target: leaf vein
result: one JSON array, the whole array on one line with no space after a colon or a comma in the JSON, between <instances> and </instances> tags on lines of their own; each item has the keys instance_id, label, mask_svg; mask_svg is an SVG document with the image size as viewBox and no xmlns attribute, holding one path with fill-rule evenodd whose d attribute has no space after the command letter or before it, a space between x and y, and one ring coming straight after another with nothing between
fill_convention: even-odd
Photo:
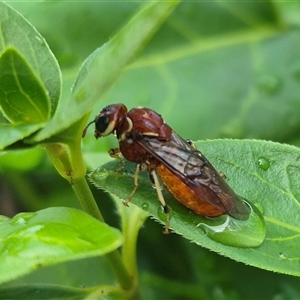
<instances>
[{"instance_id":1,"label":"leaf vein","mask_svg":"<svg viewBox=\"0 0 300 300\"><path fill-rule=\"evenodd\" d=\"M282 227L285 228L289 229L296 232L300 234L300 227L285 223L271 217L265 216L264 217L265 221Z\"/></svg>"}]
</instances>

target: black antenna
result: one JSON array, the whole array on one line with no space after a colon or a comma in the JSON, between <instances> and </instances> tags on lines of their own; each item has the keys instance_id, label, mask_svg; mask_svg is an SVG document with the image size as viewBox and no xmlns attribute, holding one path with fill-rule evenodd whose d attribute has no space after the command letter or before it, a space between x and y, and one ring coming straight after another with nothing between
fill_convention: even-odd
<instances>
[{"instance_id":1,"label":"black antenna","mask_svg":"<svg viewBox=\"0 0 300 300\"><path fill-rule=\"evenodd\" d=\"M95 123L95 120L94 120L89 123L87 125L84 129L82 134L82 138L84 138L88 129L89 126L93 123Z\"/></svg>"}]
</instances>

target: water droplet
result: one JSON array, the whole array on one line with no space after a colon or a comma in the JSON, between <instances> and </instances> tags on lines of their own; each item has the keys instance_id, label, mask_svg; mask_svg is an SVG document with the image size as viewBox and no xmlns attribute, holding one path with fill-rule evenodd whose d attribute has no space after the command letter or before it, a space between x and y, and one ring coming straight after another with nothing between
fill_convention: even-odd
<instances>
[{"instance_id":1,"label":"water droplet","mask_svg":"<svg viewBox=\"0 0 300 300\"><path fill-rule=\"evenodd\" d=\"M211 233L218 233L222 232L228 227L230 220L230 216L227 216L226 214L224 222L219 225L211 226L207 226L209 225L202 223L200 223L196 226L202 229L206 235L209 235Z\"/></svg>"},{"instance_id":2,"label":"water droplet","mask_svg":"<svg viewBox=\"0 0 300 300\"><path fill-rule=\"evenodd\" d=\"M264 208L263 204L259 201L252 201L252 204L256 206L261 213L262 214L264 214Z\"/></svg>"},{"instance_id":3,"label":"water droplet","mask_svg":"<svg viewBox=\"0 0 300 300\"><path fill-rule=\"evenodd\" d=\"M251 211L248 220L244 221L235 219L227 215L225 215L215 218L206 219L205 224L203 221L196 226L204 232L206 236L213 240L226 245L237 247L258 247L264 240L266 231L264 219L259 210L255 206L250 203L246 203L250 206Z\"/></svg>"},{"instance_id":4,"label":"water droplet","mask_svg":"<svg viewBox=\"0 0 300 300\"><path fill-rule=\"evenodd\" d=\"M272 94L277 93L280 87L280 81L276 76L264 74L265 75L260 75L259 79L258 80L258 87L259 91L260 91L267 94Z\"/></svg>"},{"instance_id":5,"label":"water droplet","mask_svg":"<svg viewBox=\"0 0 300 300\"><path fill-rule=\"evenodd\" d=\"M282 252L280 252L278 256L279 256L280 259L287 259L288 257L286 253Z\"/></svg>"},{"instance_id":6,"label":"water droplet","mask_svg":"<svg viewBox=\"0 0 300 300\"><path fill-rule=\"evenodd\" d=\"M26 220L21 217L15 217L10 221L11 225L24 225L26 224Z\"/></svg>"},{"instance_id":7,"label":"water droplet","mask_svg":"<svg viewBox=\"0 0 300 300\"><path fill-rule=\"evenodd\" d=\"M29 221L35 216L36 216L36 213L21 213L15 216L15 217L11 219L10 223L12 224L10 225L26 225L28 222Z\"/></svg>"},{"instance_id":8,"label":"water droplet","mask_svg":"<svg viewBox=\"0 0 300 300\"><path fill-rule=\"evenodd\" d=\"M148 211L149 207L149 204L147 203L143 203L142 205L142 209L146 211Z\"/></svg>"},{"instance_id":9,"label":"water droplet","mask_svg":"<svg viewBox=\"0 0 300 300\"><path fill-rule=\"evenodd\" d=\"M157 212L158 216L161 221L165 221L166 219L166 215L162 206L159 206Z\"/></svg>"},{"instance_id":10,"label":"water droplet","mask_svg":"<svg viewBox=\"0 0 300 300\"><path fill-rule=\"evenodd\" d=\"M265 171L269 169L270 165L270 161L266 158L264 157L260 157L259 159L258 157L257 163L259 168Z\"/></svg>"},{"instance_id":11,"label":"water droplet","mask_svg":"<svg viewBox=\"0 0 300 300\"><path fill-rule=\"evenodd\" d=\"M170 207L168 205L169 212L167 213L165 213L164 208L161 206L160 206L157 211L158 216L161 221L164 222L169 221L171 219L172 215L172 211Z\"/></svg>"}]
</instances>

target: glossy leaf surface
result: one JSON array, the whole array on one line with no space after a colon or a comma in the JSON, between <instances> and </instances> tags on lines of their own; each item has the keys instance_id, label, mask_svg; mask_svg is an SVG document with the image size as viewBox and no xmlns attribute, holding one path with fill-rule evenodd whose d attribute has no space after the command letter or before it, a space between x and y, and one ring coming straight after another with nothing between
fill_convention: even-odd
<instances>
[{"instance_id":1,"label":"glossy leaf surface","mask_svg":"<svg viewBox=\"0 0 300 300\"><path fill-rule=\"evenodd\" d=\"M62 107L45 129L41 131L32 139L27 141L32 142L40 141L62 130L67 128L72 124L81 119L85 115L93 110L97 100L107 91L120 75L123 70L139 53L145 46L148 41L179 2L178 0L164 2L153 2L149 4L131 19L126 26L115 35L110 41L99 48L90 55L83 64L79 74L74 85L71 98L66 107Z\"/></svg>"},{"instance_id":2,"label":"glossy leaf surface","mask_svg":"<svg viewBox=\"0 0 300 300\"><path fill-rule=\"evenodd\" d=\"M3 149L19 141L37 131L38 129L43 128L44 124L45 123L33 124L9 124L5 123L7 124L1 124L0 127L0 150L5 150Z\"/></svg>"},{"instance_id":3,"label":"glossy leaf surface","mask_svg":"<svg viewBox=\"0 0 300 300\"><path fill-rule=\"evenodd\" d=\"M45 126L44 122L48 121L55 111L59 100L61 89L61 73L57 62L44 39L36 30L33 26L26 21L22 16L4 3L0 3L0 24L1 28L0 33L1 38L0 47L0 107L7 120L1 116L1 133L0 148L1 150L27 137L41 128ZM8 124L8 120L14 124Z\"/></svg>"},{"instance_id":4,"label":"glossy leaf surface","mask_svg":"<svg viewBox=\"0 0 300 300\"><path fill-rule=\"evenodd\" d=\"M103 255L119 247L123 241L120 232L100 222L79 210L61 207L57 208L53 207L33 213L21 213L10 219L3 219L0 225L0 238L1 242L0 249L0 282L4 282L16 278L40 267L77 259Z\"/></svg>"},{"instance_id":5,"label":"glossy leaf surface","mask_svg":"<svg viewBox=\"0 0 300 300\"><path fill-rule=\"evenodd\" d=\"M8 120L16 124L36 124L46 122L50 116L50 100L42 83L35 74L22 55L14 48L9 48L4 51L0 58L0 78L1 82L0 99L0 104L1 108Z\"/></svg>"},{"instance_id":6,"label":"glossy leaf surface","mask_svg":"<svg viewBox=\"0 0 300 300\"><path fill-rule=\"evenodd\" d=\"M300 179L299 149L294 147L270 142L243 140L245 141L216 140L216 141L196 143L199 149L215 166L219 170L226 174L228 183L237 193L245 198L254 205L262 212L266 225L266 236L261 246L247 249L229 247L216 242L206 236L199 226L198 223L207 223L203 217L194 214L171 198L167 193L164 194L168 205L172 208L171 229L196 243L241 262L268 270L300 276L299 264L300 252L298 240L300 236L299 223L299 200L300 193L297 184ZM128 174L121 175L115 173L117 163L112 162L105 165L90 176L99 186L123 199L127 198L133 188L133 176ZM155 190L152 188L147 176L140 178L140 186L132 202L142 208L146 207L149 213L159 220L163 217Z\"/></svg>"},{"instance_id":7,"label":"glossy leaf surface","mask_svg":"<svg viewBox=\"0 0 300 300\"><path fill-rule=\"evenodd\" d=\"M61 89L61 73L57 61L43 37L38 33L34 27L30 24L17 12L10 7L3 3L0 3L0 21L1 29L0 34L1 38L0 47L0 53L3 54L8 49L13 48L27 61L28 65L31 69L31 72L35 74L43 84L45 91L49 97L51 105L51 115L53 115L56 109L60 95Z\"/></svg>"}]
</instances>

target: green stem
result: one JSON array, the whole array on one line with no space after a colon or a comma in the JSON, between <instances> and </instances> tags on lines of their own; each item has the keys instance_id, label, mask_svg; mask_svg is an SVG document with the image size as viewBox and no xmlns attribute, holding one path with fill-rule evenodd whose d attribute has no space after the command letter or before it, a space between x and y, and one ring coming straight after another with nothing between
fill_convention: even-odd
<instances>
[{"instance_id":1,"label":"green stem","mask_svg":"<svg viewBox=\"0 0 300 300\"><path fill-rule=\"evenodd\" d=\"M136 288L134 284L133 278L129 275L128 271L125 266L121 256L118 250L116 250L112 252L106 255L106 256L113 271L117 278L120 285L124 290L133 290L133 292L136 292L132 289Z\"/></svg>"},{"instance_id":2,"label":"green stem","mask_svg":"<svg viewBox=\"0 0 300 300\"><path fill-rule=\"evenodd\" d=\"M72 187L83 208L87 213L96 218L102 222L104 222L104 219L100 211L90 190L85 178L77 178L73 183ZM132 278L129 273L120 255L119 251L116 250L106 255L111 267L115 274L121 287L126 290L133 289L134 285Z\"/></svg>"},{"instance_id":3,"label":"green stem","mask_svg":"<svg viewBox=\"0 0 300 300\"><path fill-rule=\"evenodd\" d=\"M66 140L65 143L59 143L45 144L44 146L51 158L56 168L61 175L70 182L75 193L84 211L104 223L104 219L99 209L87 183L85 177L86 168L82 157L80 145L80 140L72 139L74 140ZM128 291L134 289L134 283L120 255L119 251L116 250L106 255L106 256L116 276L121 288Z\"/></svg>"},{"instance_id":4,"label":"green stem","mask_svg":"<svg viewBox=\"0 0 300 300\"><path fill-rule=\"evenodd\" d=\"M72 187L84 211L104 223L104 219L99 209L91 191L87 183L85 178L78 178L73 182Z\"/></svg>"},{"instance_id":5,"label":"green stem","mask_svg":"<svg viewBox=\"0 0 300 300\"><path fill-rule=\"evenodd\" d=\"M122 217L122 228L123 234L125 238L122 250L123 261L124 261L130 274L132 275L136 285L137 285L138 275L137 265L136 258L136 247L138 234L141 227L149 215L144 211L137 207L133 205L129 207L125 207L122 203L119 204L119 211Z\"/></svg>"}]
</instances>

